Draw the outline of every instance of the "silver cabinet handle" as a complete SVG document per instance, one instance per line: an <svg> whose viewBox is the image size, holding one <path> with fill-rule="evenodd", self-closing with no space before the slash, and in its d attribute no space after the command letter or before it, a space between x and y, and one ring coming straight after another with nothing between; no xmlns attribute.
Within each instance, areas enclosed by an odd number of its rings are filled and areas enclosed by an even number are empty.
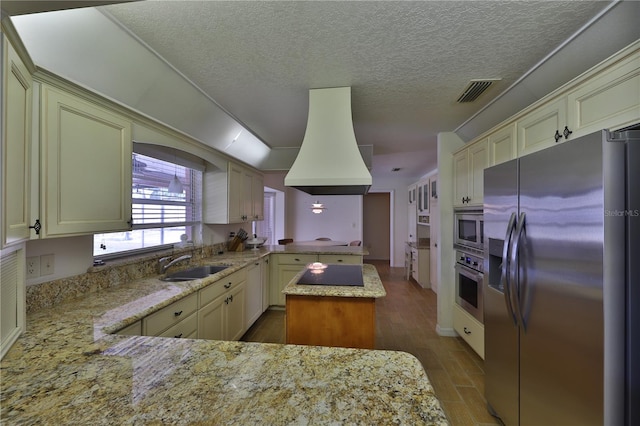
<svg viewBox="0 0 640 426"><path fill-rule="evenodd" d="M470 335L472 332L467 329L469 328L465 327L463 329L465 334L468 335Z"/></svg>
<svg viewBox="0 0 640 426"><path fill-rule="evenodd" d="M180 335L173 336L176 338L181 338L183 334L183 333L178 334Z"/></svg>
<svg viewBox="0 0 640 426"><path fill-rule="evenodd" d="M178 317L179 316L183 313L182 309L181 311L174 312L174 316Z"/></svg>
<svg viewBox="0 0 640 426"><path fill-rule="evenodd" d="M226 284L223 286L227 289L229 289L232 285L232 283L230 282Z"/></svg>

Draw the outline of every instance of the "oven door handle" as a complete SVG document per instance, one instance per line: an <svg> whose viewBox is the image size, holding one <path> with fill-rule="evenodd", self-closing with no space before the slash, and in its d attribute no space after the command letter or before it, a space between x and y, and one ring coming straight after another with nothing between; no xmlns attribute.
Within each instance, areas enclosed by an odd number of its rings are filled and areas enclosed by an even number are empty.
<svg viewBox="0 0 640 426"><path fill-rule="evenodd" d="M501 285L504 290L504 297L507 311L515 326L519 324L512 304L512 293L510 275L511 275L510 254L513 234L516 227L516 214L514 211L511 215L507 228L503 245L501 271Z"/></svg>

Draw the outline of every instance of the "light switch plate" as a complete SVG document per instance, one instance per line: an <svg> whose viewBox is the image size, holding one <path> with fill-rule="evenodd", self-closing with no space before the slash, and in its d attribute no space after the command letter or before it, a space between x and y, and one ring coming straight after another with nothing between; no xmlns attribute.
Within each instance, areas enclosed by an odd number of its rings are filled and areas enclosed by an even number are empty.
<svg viewBox="0 0 640 426"><path fill-rule="evenodd" d="M40 275L40 259L39 255L34 257L26 257L26 279L38 278Z"/></svg>
<svg viewBox="0 0 640 426"><path fill-rule="evenodd" d="M46 255L41 255L40 258L40 275L42 276L46 275L50 275L54 273L54 256L53 254L50 254Z"/></svg>

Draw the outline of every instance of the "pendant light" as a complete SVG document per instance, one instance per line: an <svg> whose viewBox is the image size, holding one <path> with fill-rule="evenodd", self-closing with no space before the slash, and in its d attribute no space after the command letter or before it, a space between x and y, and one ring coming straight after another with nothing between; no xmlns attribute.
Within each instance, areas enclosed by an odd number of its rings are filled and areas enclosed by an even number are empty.
<svg viewBox="0 0 640 426"><path fill-rule="evenodd" d="M183 184L181 182L177 176L177 166L175 163L175 155L174 157L174 176L171 180L168 187L168 192L171 193L182 194L184 190Z"/></svg>
<svg viewBox="0 0 640 426"><path fill-rule="evenodd" d="M314 214L319 214L323 212L326 208L323 204L318 201L314 202L316 203L312 203L312 205L311 209Z"/></svg>

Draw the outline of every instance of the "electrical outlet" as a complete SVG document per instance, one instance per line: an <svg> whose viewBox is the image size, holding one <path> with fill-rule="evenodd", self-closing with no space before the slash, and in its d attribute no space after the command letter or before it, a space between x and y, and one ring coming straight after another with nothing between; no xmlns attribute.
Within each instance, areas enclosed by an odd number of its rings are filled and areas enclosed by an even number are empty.
<svg viewBox="0 0 640 426"><path fill-rule="evenodd" d="M40 259L39 255L34 257L26 257L26 279L37 278L40 276Z"/></svg>
<svg viewBox="0 0 640 426"><path fill-rule="evenodd" d="M47 254L49 255L44 255L40 256L40 274L41 276L50 275L54 273L54 255L52 254Z"/></svg>

